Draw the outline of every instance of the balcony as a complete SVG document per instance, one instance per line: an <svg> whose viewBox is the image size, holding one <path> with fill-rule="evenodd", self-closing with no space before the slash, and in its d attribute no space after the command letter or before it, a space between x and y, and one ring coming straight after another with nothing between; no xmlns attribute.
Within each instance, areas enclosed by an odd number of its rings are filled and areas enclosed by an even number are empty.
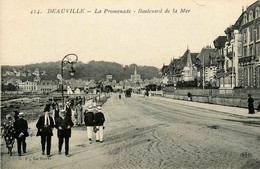
<svg viewBox="0 0 260 169"><path fill-rule="evenodd" d="M235 67L230 67L227 69L227 73L230 74L232 73L232 70L234 74L235 72Z"/></svg>
<svg viewBox="0 0 260 169"><path fill-rule="evenodd" d="M220 57L219 55L216 59L217 62L224 62L225 58L222 54Z"/></svg>
<svg viewBox="0 0 260 169"><path fill-rule="evenodd" d="M226 76L225 75L225 70L224 69L220 69L216 71L216 77L218 78Z"/></svg>
<svg viewBox="0 0 260 169"><path fill-rule="evenodd" d="M247 56L244 57L240 58L239 59L239 63L243 63L252 62L250 61L255 60L255 55L251 55Z"/></svg>
<svg viewBox="0 0 260 169"><path fill-rule="evenodd" d="M233 58L233 52L231 51L232 52L228 52L227 55L228 58L231 59Z"/></svg>

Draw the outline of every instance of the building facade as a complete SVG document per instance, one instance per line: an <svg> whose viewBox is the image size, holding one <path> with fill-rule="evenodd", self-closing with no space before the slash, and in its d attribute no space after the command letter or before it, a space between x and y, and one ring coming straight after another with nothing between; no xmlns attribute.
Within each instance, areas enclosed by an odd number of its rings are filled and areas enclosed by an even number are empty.
<svg viewBox="0 0 260 169"><path fill-rule="evenodd" d="M197 57L198 62L199 60L198 71L198 79L202 85L204 83L205 86L216 86L216 79L217 65L215 61L216 57L216 49L215 49L210 46L206 46L201 49L201 51Z"/></svg>
<svg viewBox="0 0 260 169"><path fill-rule="evenodd" d="M225 43L224 54L225 58L224 63L224 67L225 75L223 78L223 88L230 88L239 87L241 86L240 81L241 83L241 69L238 63L239 58L241 58L242 54L242 36L239 32L240 22L241 24L240 19L236 22L236 24L229 27L225 30L225 32L227 36L227 42Z"/></svg>
<svg viewBox="0 0 260 169"><path fill-rule="evenodd" d="M259 63L260 57L260 1L258 0L247 8L242 14L242 22L241 26L239 30L242 35L242 44L243 50L242 55L239 59L239 64L241 67L242 72L241 73L241 86L247 88L260 88L260 61Z"/></svg>
<svg viewBox="0 0 260 169"><path fill-rule="evenodd" d="M36 93L37 93L38 89L38 82L34 81L31 81L33 82L26 80L28 81L22 82L21 81L18 85L19 87L19 91L25 92Z"/></svg>
<svg viewBox="0 0 260 169"><path fill-rule="evenodd" d="M40 94L48 94L52 92L57 90L58 88L58 83L54 81L48 80L43 80L39 82L37 86L37 93Z"/></svg>
<svg viewBox="0 0 260 169"><path fill-rule="evenodd" d="M216 87L223 88L224 88L225 80L224 81L225 75L225 65L224 67L225 59L224 50L227 39L227 36L218 36L213 42L214 46L216 50L216 54L215 61L217 67L216 74Z"/></svg>

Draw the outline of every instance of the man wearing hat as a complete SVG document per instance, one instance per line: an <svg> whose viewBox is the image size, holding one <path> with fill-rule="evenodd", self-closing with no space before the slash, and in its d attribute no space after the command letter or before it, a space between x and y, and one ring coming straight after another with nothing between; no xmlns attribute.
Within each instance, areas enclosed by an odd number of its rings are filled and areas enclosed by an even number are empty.
<svg viewBox="0 0 260 169"><path fill-rule="evenodd" d="M56 123L56 122L59 117L59 112L60 112L58 103L57 102L54 106L53 114L55 125Z"/></svg>
<svg viewBox="0 0 260 169"><path fill-rule="evenodd" d="M71 119L72 113L71 103L68 101L67 101L65 109L66 111L66 116Z"/></svg>
<svg viewBox="0 0 260 169"><path fill-rule="evenodd" d="M65 154L68 158L70 156L69 153L69 139L71 136L71 128L74 125L71 119L64 114L66 114L65 110L61 110L60 113L60 117L57 119L55 127L57 128L57 134L59 139L58 144L58 150L60 155L61 153L62 147L64 139L65 139Z"/></svg>
<svg viewBox="0 0 260 169"><path fill-rule="evenodd" d="M39 117L38 121L36 125L38 131L36 136L41 136L42 154L43 156L45 153L45 145L47 141L47 156L50 157L51 145L51 136L53 136L53 132L52 131L54 127L54 123L53 119L50 115L50 110L47 108L45 108L44 111L44 115Z"/></svg>
<svg viewBox="0 0 260 169"><path fill-rule="evenodd" d="M88 106L87 110L87 114L85 111L85 119L84 117L85 124L87 127L87 132L90 145L92 142L92 135L94 123L94 117L93 108L90 104L90 106Z"/></svg>
<svg viewBox="0 0 260 169"><path fill-rule="evenodd" d="M17 143L18 155L21 156L21 145L23 148L23 153L26 153L26 137L28 137L29 136L28 131L28 124L26 120L24 118L24 113L22 112L20 112L18 116L19 116L19 119L14 123L14 127L16 134Z"/></svg>
<svg viewBox="0 0 260 169"><path fill-rule="evenodd" d="M104 115L101 111L101 107L99 105L97 108L97 111L94 116L95 125L97 130L96 135L96 142L98 142L102 143L103 141L103 125L105 121L105 119Z"/></svg>

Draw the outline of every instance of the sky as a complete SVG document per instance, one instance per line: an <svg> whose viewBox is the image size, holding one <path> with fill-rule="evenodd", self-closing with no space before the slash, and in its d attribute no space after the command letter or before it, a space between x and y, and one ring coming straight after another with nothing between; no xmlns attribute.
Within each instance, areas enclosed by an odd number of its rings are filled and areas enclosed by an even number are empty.
<svg viewBox="0 0 260 169"><path fill-rule="evenodd" d="M169 64L172 58L177 58L183 55L187 47L193 52L200 52L203 47L210 45L213 47L213 42L218 36L225 35L224 30L235 22L242 13L242 5L245 8L257 0L159 0L142 0L98 0L94 1L88 0L65 0L61 1L55 0L40 0L42 1L28 0L24 1L18 0L2 0L0 3L0 61L1 65L21 65L44 62L61 61L64 56L70 53L75 53L78 57L79 61L86 63L93 60L115 62L125 65L135 63L138 65L154 66L160 68L165 64ZM54 9L58 12L58 9L83 9L85 13L49 13L47 12ZM105 9L110 10L131 10L131 13L104 13ZM138 13L139 9L146 10L162 10L162 13ZM185 13L180 13L181 9L190 10ZM101 10L101 13L95 13L95 10ZM168 9L170 13L164 13ZM38 10L42 13L37 14ZM174 8L177 13L174 13Z"/></svg>

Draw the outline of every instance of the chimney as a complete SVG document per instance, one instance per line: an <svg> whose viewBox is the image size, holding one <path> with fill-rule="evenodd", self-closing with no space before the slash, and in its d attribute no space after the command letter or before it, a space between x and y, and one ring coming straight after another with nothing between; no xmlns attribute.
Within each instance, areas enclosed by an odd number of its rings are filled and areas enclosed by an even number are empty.
<svg viewBox="0 0 260 169"><path fill-rule="evenodd" d="M244 11L244 6L242 6L242 14Z"/></svg>

